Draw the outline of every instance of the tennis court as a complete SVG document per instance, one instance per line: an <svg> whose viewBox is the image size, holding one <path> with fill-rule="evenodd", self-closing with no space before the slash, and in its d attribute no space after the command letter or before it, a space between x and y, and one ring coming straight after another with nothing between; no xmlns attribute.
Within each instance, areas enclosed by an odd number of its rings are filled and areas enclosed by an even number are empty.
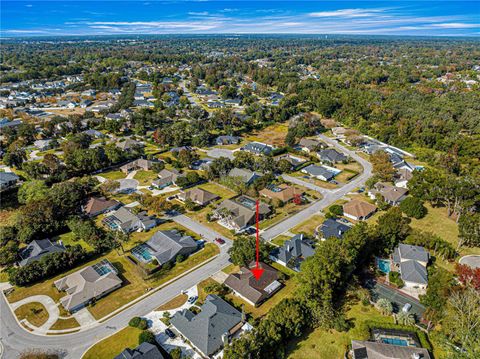
<svg viewBox="0 0 480 359"><path fill-rule="evenodd" d="M418 320L419 319L422 318L426 308L423 305L413 298L407 296L398 291L383 284L378 282L377 281L371 289L372 295L372 299L376 302L380 298L384 298L388 300L393 304L395 312L400 311L406 303L410 303L412 307L409 312L416 314Z"/></svg>

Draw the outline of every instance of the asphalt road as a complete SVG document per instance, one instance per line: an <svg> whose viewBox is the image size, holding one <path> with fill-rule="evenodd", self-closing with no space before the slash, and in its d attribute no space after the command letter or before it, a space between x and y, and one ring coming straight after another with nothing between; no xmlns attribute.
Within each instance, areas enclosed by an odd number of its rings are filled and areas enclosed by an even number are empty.
<svg viewBox="0 0 480 359"><path fill-rule="evenodd" d="M222 237L226 243L222 246L219 256L205 265L193 271L128 308L97 326L75 333L58 336L43 336L32 334L21 327L12 313L4 295L0 293L0 341L4 348L4 359L16 359L20 353L28 349L52 350L62 353L64 358L79 359L82 355L91 345L125 327L133 316L142 316L150 312L162 304L167 302L183 291L188 289L220 270L229 264L229 257L227 252L231 245L231 241L212 230L198 223L183 215L172 216L173 220L199 234L205 239L211 241L218 237ZM365 171L351 182L338 189L329 191L322 188L323 198L305 209L263 232L262 237L266 239L271 239L278 235L287 231L329 205L357 187L362 186L371 175L371 164L366 160L327 137L320 134L319 138L337 148L359 162Z"/></svg>
<svg viewBox="0 0 480 359"><path fill-rule="evenodd" d="M366 181L372 174L372 167L369 162L354 152L341 145L336 141L323 135L318 135L319 139L338 149L340 151L346 154L361 164L364 169L362 173L350 182L340 188L333 190L326 189L316 186L323 197L322 199L314 202L308 207L292 216L262 232L262 238L266 240L270 240L294 227L325 208L356 188L364 185ZM285 177L283 178L290 180Z"/></svg>
<svg viewBox="0 0 480 359"><path fill-rule="evenodd" d="M229 257L227 252L231 245L231 241L208 228L182 215L171 218L175 221L189 228L199 234L205 239L211 241L218 237L222 237L226 243L220 247L220 255L210 262L156 292L97 326L75 333L56 336L41 336L33 334L20 327L9 307L2 292L0 296L0 340L4 347L4 354L3 358L8 359L18 358L19 353L27 349L52 350L63 354L65 358L79 359L82 355L91 345L121 329L126 326L132 317L145 315L164 303L172 299L183 291L188 289L217 272L229 264Z"/></svg>

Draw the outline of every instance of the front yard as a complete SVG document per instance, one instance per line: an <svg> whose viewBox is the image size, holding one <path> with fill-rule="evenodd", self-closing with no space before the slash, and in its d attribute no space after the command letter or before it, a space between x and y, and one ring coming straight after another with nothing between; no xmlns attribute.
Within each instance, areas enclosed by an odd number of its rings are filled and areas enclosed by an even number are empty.
<svg viewBox="0 0 480 359"><path fill-rule="evenodd" d="M290 232L297 234L300 233L304 233L312 237L316 228L324 222L325 218L323 215L319 214L315 214L290 230Z"/></svg>
<svg viewBox="0 0 480 359"><path fill-rule="evenodd" d="M130 327L126 327L111 336L106 338L92 346L84 355L81 359L115 358L114 357L122 352L126 348L133 348L137 347L139 343L138 339L141 332L141 330L137 328Z"/></svg>
<svg viewBox="0 0 480 359"><path fill-rule="evenodd" d="M48 311L46 309L43 304L36 302L25 304L15 310L15 314L20 321L24 319L34 326L39 327L44 324L45 324L49 317Z"/></svg>

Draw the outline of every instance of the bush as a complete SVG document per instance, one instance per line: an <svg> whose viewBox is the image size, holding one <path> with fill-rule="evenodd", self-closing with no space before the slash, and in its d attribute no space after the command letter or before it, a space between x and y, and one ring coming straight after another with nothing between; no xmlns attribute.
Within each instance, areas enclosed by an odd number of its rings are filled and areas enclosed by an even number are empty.
<svg viewBox="0 0 480 359"><path fill-rule="evenodd" d="M399 288L403 287L404 285L404 283L399 272L391 272L393 271L389 272L389 282L395 285Z"/></svg>
<svg viewBox="0 0 480 359"><path fill-rule="evenodd" d="M181 348L177 347L175 349L171 350L169 354L172 359L181 359L183 357L182 354Z"/></svg>
<svg viewBox="0 0 480 359"><path fill-rule="evenodd" d="M152 344L156 344L155 336L151 331L147 330L143 330L139 335L139 345L145 342Z"/></svg>
<svg viewBox="0 0 480 359"><path fill-rule="evenodd" d="M425 206L423 205L423 201L415 197L406 197L400 204L400 208L404 214L405 213L408 217L419 219L422 218L427 214L427 210Z"/></svg>
<svg viewBox="0 0 480 359"><path fill-rule="evenodd" d="M131 319L128 324L129 326L134 327L139 329L144 330L148 328L148 324L147 320L139 317L135 317Z"/></svg>
<svg viewBox="0 0 480 359"><path fill-rule="evenodd" d="M342 216L343 214L343 207L341 205L335 204L329 207L329 212L337 216Z"/></svg>

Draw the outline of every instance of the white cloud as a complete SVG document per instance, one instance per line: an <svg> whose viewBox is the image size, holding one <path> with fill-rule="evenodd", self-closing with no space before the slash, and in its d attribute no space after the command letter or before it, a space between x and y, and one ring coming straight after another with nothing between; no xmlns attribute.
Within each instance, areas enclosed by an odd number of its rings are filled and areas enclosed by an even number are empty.
<svg viewBox="0 0 480 359"><path fill-rule="evenodd" d="M340 9L342 10L330 11L326 11L309 13L308 15L312 17L335 17L348 18L369 17L375 15L384 11L384 9Z"/></svg>
<svg viewBox="0 0 480 359"><path fill-rule="evenodd" d="M437 23L439 24L435 24L429 25L432 27L446 29L458 29L475 28L479 28L480 26L480 24L468 23Z"/></svg>

